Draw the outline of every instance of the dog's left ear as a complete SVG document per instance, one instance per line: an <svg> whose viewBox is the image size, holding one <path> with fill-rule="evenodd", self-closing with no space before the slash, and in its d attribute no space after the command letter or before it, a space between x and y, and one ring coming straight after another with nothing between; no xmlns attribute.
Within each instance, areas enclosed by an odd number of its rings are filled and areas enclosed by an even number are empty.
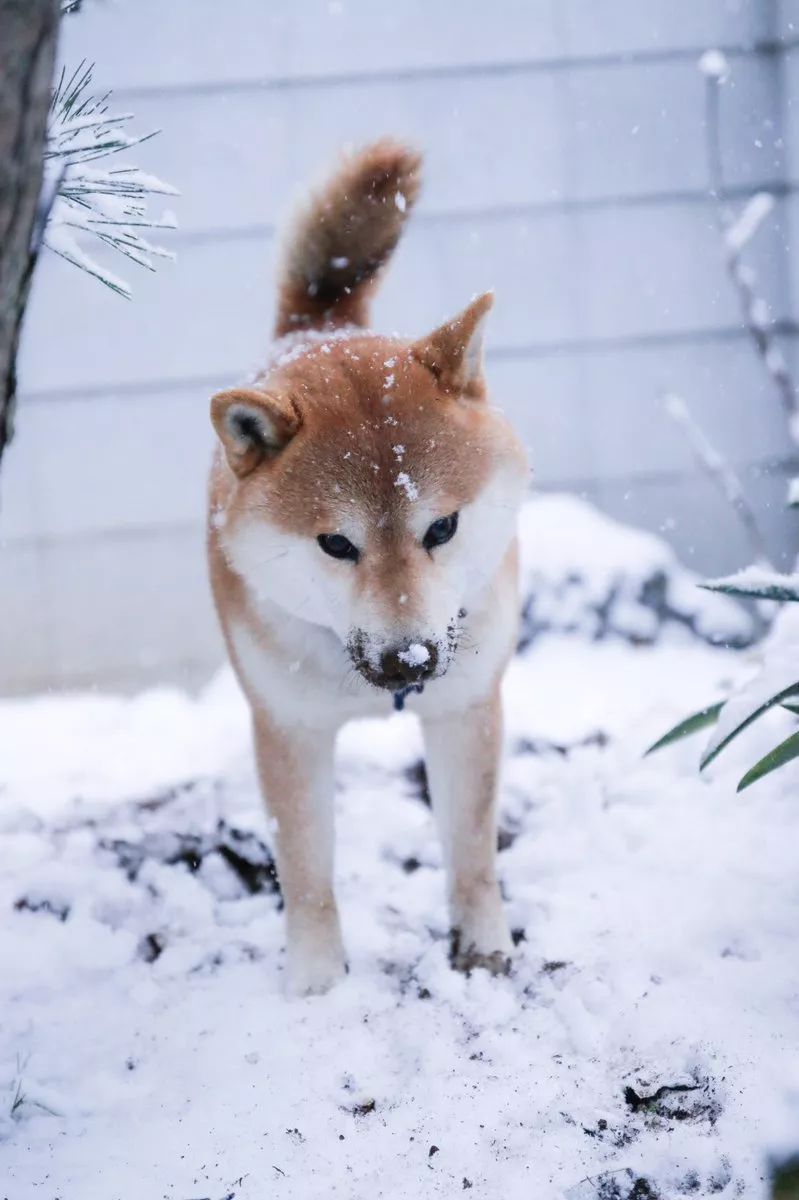
<svg viewBox="0 0 799 1200"><path fill-rule="evenodd" d="M478 297L456 317L412 345L411 353L435 375L445 392L460 394L470 399L485 399L485 389L483 373L483 334L485 319L493 304L494 297L491 291Z"/></svg>

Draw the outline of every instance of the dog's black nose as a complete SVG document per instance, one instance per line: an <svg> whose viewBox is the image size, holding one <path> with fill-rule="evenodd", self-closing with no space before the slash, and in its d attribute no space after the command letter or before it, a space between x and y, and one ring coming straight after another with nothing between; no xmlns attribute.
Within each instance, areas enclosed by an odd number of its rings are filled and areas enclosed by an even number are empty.
<svg viewBox="0 0 799 1200"><path fill-rule="evenodd" d="M394 687L403 687L429 679L435 672L439 655L434 644L430 642L412 642L405 645L387 650L382 654L380 662L380 671L384 681L383 686Z"/></svg>

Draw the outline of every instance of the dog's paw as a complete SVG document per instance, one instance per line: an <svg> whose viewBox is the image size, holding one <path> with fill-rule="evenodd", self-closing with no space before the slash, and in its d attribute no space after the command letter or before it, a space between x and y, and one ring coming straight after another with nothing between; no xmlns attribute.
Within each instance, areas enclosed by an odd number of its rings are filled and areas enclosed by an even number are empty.
<svg viewBox="0 0 799 1200"><path fill-rule="evenodd" d="M322 996L345 977L347 973L347 962L342 952L329 954L289 954L286 978L286 989L289 996Z"/></svg>
<svg viewBox="0 0 799 1200"><path fill-rule="evenodd" d="M324 994L344 978L348 969L344 957L295 956L289 958L287 968L286 991L290 996L298 998Z"/></svg>
<svg viewBox="0 0 799 1200"><path fill-rule="evenodd" d="M450 961L453 968L467 974L479 967L495 975L509 974L511 965L512 941L502 905L499 887L495 883L482 889L474 889L468 902L455 906L451 913L452 925L450 936Z"/></svg>
<svg viewBox="0 0 799 1200"><path fill-rule="evenodd" d="M487 954L471 949L451 957L452 968L469 976L474 969L481 968L496 976L509 975L511 967L511 957L502 951L495 951Z"/></svg>
<svg viewBox="0 0 799 1200"><path fill-rule="evenodd" d="M343 978L347 971L346 959L338 914L335 905L301 909L288 914L286 952L286 990L289 995L298 997L324 994Z"/></svg>
<svg viewBox="0 0 799 1200"><path fill-rule="evenodd" d="M460 929L453 929L450 936L450 962L453 969L468 975L475 969L481 968L496 976L509 974L511 967L511 951L510 942L506 935L499 941L502 948L494 950L479 949L474 942L466 942Z"/></svg>
<svg viewBox="0 0 799 1200"><path fill-rule="evenodd" d="M346 975L347 965L337 915L328 922L297 927L289 935L287 947L287 972L286 987L289 994L298 997L324 994Z"/></svg>

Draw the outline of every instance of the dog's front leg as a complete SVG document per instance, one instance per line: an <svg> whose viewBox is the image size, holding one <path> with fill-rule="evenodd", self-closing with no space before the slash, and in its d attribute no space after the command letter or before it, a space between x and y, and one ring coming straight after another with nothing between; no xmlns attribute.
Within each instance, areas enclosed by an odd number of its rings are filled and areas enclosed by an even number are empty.
<svg viewBox="0 0 799 1200"><path fill-rule="evenodd" d="M467 710L424 722L427 765L433 805L440 831L446 868L452 929L452 963L458 970L468 971L480 965L497 974L508 970L511 944L496 874L496 792L501 743L501 704L497 688L490 697Z"/></svg>
<svg viewBox="0 0 799 1200"><path fill-rule="evenodd" d="M277 864L286 917L288 991L300 995L326 992L346 971L339 917L333 890L334 829L334 730L280 730L263 711L254 713L256 759L261 786L268 811L276 823Z"/></svg>

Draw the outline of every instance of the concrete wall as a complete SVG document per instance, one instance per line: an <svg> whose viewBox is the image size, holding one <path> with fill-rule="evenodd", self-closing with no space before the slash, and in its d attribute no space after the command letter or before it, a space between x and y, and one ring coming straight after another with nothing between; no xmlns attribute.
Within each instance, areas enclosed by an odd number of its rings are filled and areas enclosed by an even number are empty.
<svg viewBox="0 0 799 1200"><path fill-rule="evenodd" d="M116 109L136 113L135 128L164 131L135 154L136 162L180 187L180 232L168 240L180 257L153 276L129 266L136 297L128 304L56 258L46 258L37 276L23 351L19 433L0 479L0 629L19 633L0 647L0 691L80 684L132 686L153 678L199 681L221 658L204 579L202 528L204 479L211 442L206 398L260 359L270 328L275 227L297 187L318 175L338 146L388 132L417 141L428 155L425 195L376 306L376 325L417 334L456 310L478 289L497 288L488 355L494 392L528 440L539 486L576 489L623 519L666 532L699 569L715 573L750 557L736 523L661 410L662 391L678 390L723 451L740 467L776 554L794 547L796 519L783 511L783 465L790 452L782 415L742 329L736 298L727 282L707 189L700 52L723 47L733 69L722 93L722 153L731 203L765 187L777 193L776 208L747 253L793 357L797 254L790 252L799 165L799 51L794 49L793 4L762 0L394 0L389 4L355 0L123 0L116 4L86 2L83 12L63 22L62 59L96 61L97 88L114 87Z"/></svg>

